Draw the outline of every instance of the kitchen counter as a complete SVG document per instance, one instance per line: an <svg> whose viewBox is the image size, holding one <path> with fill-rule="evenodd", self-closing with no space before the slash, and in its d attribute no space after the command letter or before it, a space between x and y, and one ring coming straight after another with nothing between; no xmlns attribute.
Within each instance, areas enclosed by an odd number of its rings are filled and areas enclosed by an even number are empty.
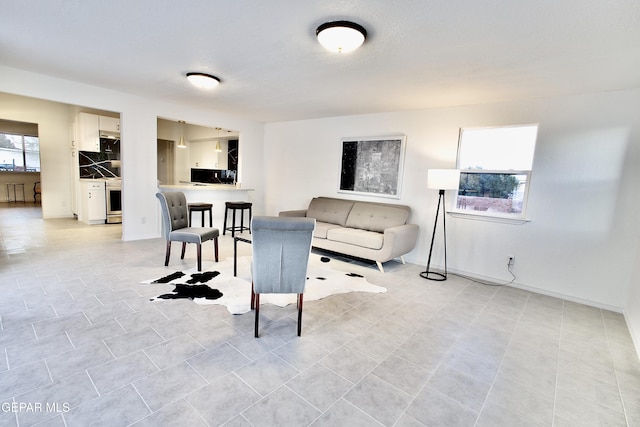
<svg viewBox="0 0 640 427"><path fill-rule="evenodd" d="M212 207L213 221L213 227L218 228L222 234L224 226L225 202L241 202L239 201L251 202L248 193L255 190L250 188L245 188L227 184L203 184L197 183L184 182L174 185L159 185L158 187L160 192L179 191L184 193L188 203L210 203L214 206ZM193 213L193 219L194 225L200 226L200 213Z"/></svg>
<svg viewBox="0 0 640 427"><path fill-rule="evenodd" d="M159 189L162 191L211 191L254 191L254 189L240 187L229 184L209 184L199 183L184 182L174 185L159 185Z"/></svg>

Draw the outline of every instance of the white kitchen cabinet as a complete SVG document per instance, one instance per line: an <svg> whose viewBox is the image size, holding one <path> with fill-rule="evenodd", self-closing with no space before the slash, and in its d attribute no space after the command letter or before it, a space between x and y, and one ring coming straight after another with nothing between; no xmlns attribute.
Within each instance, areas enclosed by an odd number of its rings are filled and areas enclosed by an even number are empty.
<svg viewBox="0 0 640 427"><path fill-rule="evenodd" d="M219 153L215 151L214 146L211 142L191 142L189 146L189 155L190 167L194 168L215 169L218 167L218 157Z"/></svg>
<svg viewBox="0 0 640 427"><path fill-rule="evenodd" d="M102 132L108 132L109 134L120 133L120 120L117 118L103 116L99 116L99 130Z"/></svg>
<svg viewBox="0 0 640 427"><path fill-rule="evenodd" d="M78 113L78 149L81 151L100 152L99 118L99 116L86 113Z"/></svg>
<svg viewBox="0 0 640 427"><path fill-rule="evenodd" d="M71 181L71 204L72 212L77 218L78 212L78 197L79 169L78 150L77 143L78 137L77 120L75 120L70 123L70 133L71 137L70 144L70 151L71 161L70 163L72 180Z"/></svg>
<svg viewBox="0 0 640 427"><path fill-rule="evenodd" d="M80 182L81 192L81 208L79 214L79 220L88 224L104 224L106 220L106 206L105 185L105 181L101 180L83 180Z"/></svg>

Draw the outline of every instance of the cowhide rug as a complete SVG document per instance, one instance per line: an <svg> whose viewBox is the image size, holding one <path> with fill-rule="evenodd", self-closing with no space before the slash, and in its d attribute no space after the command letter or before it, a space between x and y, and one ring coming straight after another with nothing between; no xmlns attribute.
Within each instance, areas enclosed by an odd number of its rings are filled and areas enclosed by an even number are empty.
<svg viewBox="0 0 640 427"><path fill-rule="evenodd" d="M242 314L250 311L251 279L251 257L239 257L237 278L233 276L233 259L227 259L221 262L209 264L201 273L194 269L173 273L166 276L141 282L150 286L158 286L158 296L151 300L158 301L187 298L199 304L215 304L224 305L231 314ZM331 268L331 266L342 262L311 253L304 296L305 301L318 300L334 294L353 292L368 292L379 293L386 292L386 288L371 284L361 275ZM296 303L296 294L261 294L261 304L270 303L281 307Z"/></svg>

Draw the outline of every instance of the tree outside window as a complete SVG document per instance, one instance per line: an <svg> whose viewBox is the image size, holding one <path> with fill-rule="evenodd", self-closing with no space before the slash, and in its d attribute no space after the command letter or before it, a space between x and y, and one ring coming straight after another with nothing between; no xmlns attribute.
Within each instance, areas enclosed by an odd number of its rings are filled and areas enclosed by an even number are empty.
<svg viewBox="0 0 640 427"><path fill-rule="evenodd" d="M459 188L456 196L454 210L461 213L485 216L495 216L517 218L524 218L526 211L526 199L530 177L538 125L518 125L491 128L469 129L461 129L458 152L458 166L461 170Z"/></svg>
<svg viewBox="0 0 640 427"><path fill-rule="evenodd" d="M40 172L40 164L39 141L38 136L32 136L4 133L0 133L0 171L11 172Z"/></svg>

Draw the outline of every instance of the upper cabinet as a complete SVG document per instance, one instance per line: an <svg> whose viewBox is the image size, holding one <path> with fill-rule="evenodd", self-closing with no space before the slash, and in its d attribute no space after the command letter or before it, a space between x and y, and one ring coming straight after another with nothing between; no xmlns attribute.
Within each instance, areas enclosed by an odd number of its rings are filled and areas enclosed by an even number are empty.
<svg viewBox="0 0 640 427"><path fill-rule="evenodd" d="M100 152L99 116L86 113L78 113L78 150L83 151Z"/></svg>
<svg viewBox="0 0 640 427"><path fill-rule="evenodd" d="M117 118L102 116L86 113L78 113L78 127L77 146L79 151L100 152L100 136L113 136L120 133L120 120Z"/></svg>
<svg viewBox="0 0 640 427"><path fill-rule="evenodd" d="M99 119L99 130L102 132L116 133L119 134L120 132L120 121L118 118L114 118L110 117L100 116Z"/></svg>
<svg viewBox="0 0 640 427"><path fill-rule="evenodd" d="M215 169L219 168L219 158L222 157L219 152L215 152L215 143L208 141L210 142L190 142L189 147L189 162L191 168L196 168Z"/></svg>

